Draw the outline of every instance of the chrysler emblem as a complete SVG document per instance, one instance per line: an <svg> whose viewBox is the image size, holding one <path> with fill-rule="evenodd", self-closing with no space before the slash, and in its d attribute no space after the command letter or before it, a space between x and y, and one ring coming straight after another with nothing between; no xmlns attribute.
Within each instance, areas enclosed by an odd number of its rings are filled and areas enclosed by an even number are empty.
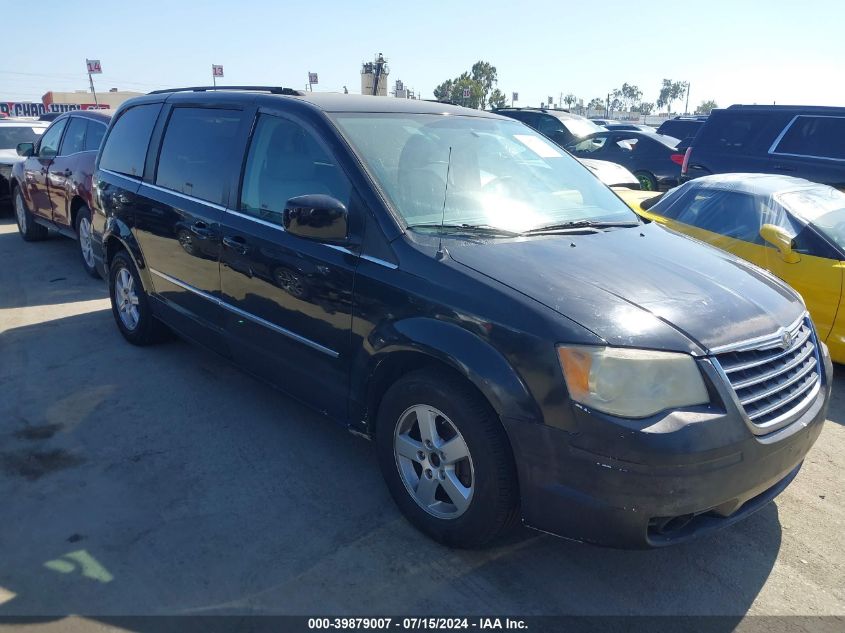
<svg viewBox="0 0 845 633"><path fill-rule="evenodd" d="M781 335L781 345L784 350L788 350L793 344L793 340L791 334L787 331L783 331Z"/></svg>

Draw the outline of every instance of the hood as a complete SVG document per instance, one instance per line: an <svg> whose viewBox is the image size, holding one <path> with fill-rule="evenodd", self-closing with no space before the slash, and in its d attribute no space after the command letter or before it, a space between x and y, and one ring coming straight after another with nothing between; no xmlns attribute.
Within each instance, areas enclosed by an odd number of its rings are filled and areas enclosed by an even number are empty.
<svg viewBox="0 0 845 633"><path fill-rule="evenodd" d="M788 287L760 269L729 254L667 230L653 223L637 227L584 235L560 235L487 241L449 240L448 251L453 260L514 289L587 328L609 344L705 354L712 348L770 334L793 323L805 310L800 298Z"/></svg>
<svg viewBox="0 0 845 633"><path fill-rule="evenodd" d="M10 165L25 160L25 158L18 155L16 149L0 149L0 164L5 164Z"/></svg>

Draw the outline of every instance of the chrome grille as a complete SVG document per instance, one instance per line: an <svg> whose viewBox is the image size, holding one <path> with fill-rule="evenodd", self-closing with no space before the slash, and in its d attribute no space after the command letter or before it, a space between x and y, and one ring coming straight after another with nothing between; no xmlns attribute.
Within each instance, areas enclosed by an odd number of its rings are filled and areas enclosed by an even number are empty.
<svg viewBox="0 0 845 633"><path fill-rule="evenodd" d="M733 346L729 349L716 353L716 359L732 387L741 406L750 422L764 432L770 432L788 423L807 409L818 391L821 381L821 372L815 335L809 319L804 317L789 329L750 344ZM790 344L784 348L786 331L790 336Z"/></svg>

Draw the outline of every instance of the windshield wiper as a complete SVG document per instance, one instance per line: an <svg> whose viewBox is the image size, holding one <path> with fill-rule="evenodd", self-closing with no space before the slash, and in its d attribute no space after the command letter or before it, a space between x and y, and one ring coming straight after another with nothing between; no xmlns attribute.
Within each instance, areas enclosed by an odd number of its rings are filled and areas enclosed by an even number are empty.
<svg viewBox="0 0 845 633"><path fill-rule="evenodd" d="M561 223L555 223L542 226L523 232L522 235L528 235L552 232L559 232L589 228L601 229L605 228L628 227L640 226L640 222L624 221L605 221L580 220Z"/></svg>
<svg viewBox="0 0 845 633"><path fill-rule="evenodd" d="M491 235L518 236L520 233L485 224L467 224L469 223L455 224L424 223L409 225L408 228L415 229L443 229L455 231L460 231Z"/></svg>

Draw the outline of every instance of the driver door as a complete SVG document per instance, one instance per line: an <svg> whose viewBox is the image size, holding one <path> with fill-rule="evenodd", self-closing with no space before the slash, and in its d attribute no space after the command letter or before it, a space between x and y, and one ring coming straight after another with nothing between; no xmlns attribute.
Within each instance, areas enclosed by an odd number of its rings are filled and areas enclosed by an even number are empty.
<svg viewBox="0 0 845 633"><path fill-rule="evenodd" d="M26 159L24 166L24 188L26 192L30 209L34 215L50 220L52 219L52 208L48 188L48 172L58 152L62 138L68 119L64 118L53 123L42 136L38 144L34 155Z"/></svg>

